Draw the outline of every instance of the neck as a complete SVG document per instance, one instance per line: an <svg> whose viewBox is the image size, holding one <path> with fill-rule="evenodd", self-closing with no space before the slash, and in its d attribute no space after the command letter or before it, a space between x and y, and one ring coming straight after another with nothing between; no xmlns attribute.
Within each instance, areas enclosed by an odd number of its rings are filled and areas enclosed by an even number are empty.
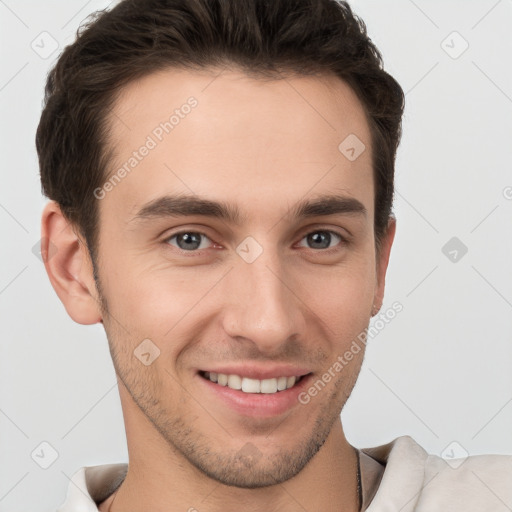
<svg viewBox="0 0 512 512"><path fill-rule="evenodd" d="M315 510L343 512L355 512L359 510L358 472L358 453L347 441L340 420L336 421L322 447L301 472L282 484L254 489L239 488L225 485L210 478L193 466L164 440L144 416L125 414L125 419L129 456L129 466L127 476L117 492L101 505L100 512L122 512L128 510L136 512L147 510L154 512L204 512L254 512L264 510L268 512L296 512L306 510Z"/></svg>

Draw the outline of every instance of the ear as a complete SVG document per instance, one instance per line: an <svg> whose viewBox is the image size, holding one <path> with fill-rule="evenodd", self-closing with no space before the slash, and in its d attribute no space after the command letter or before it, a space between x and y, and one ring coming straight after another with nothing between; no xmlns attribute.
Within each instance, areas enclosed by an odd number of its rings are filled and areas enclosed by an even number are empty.
<svg viewBox="0 0 512 512"><path fill-rule="evenodd" d="M385 286L385 279L392 245L394 240L396 229L396 220L394 216L389 218L389 219L386 233L381 242L380 250L377 255L376 268L376 274L377 280L374 297L374 306L373 315L375 315L381 307L383 302Z"/></svg>
<svg viewBox="0 0 512 512"><path fill-rule="evenodd" d="M76 322L82 324L94 324L102 321L100 304L94 279L92 263L85 243L75 232L72 226L62 213L59 206L56 202L50 201L43 210L41 228L41 255L51 283L70 317Z"/></svg>

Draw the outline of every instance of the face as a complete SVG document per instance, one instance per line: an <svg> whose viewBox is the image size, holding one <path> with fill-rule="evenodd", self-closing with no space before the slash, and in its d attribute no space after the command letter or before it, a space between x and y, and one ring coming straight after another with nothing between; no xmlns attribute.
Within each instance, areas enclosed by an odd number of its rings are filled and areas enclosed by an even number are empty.
<svg viewBox="0 0 512 512"><path fill-rule="evenodd" d="M298 473L317 452L327 438L356 382L365 350L361 350L309 403L299 399L335 362L368 325L372 307L384 284L376 257L373 222L374 204L370 134L362 107L350 87L335 77L305 77L268 81L252 79L237 71L194 72L170 70L149 76L124 88L113 111L109 144L117 149L108 184L96 191L100 215L98 269L101 294L108 310L102 314L116 371L133 408L128 408L132 423L150 420L167 449L204 473L225 484L251 488L282 482ZM358 157L337 147L352 133L367 147Z"/></svg>

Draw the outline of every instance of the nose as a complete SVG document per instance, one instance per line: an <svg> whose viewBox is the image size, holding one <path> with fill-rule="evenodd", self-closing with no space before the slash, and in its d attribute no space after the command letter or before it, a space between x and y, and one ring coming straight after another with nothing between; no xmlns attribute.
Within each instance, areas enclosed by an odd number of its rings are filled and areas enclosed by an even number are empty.
<svg viewBox="0 0 512 512"><path fill-rule="evenodd" d="M235 258L235 266L226 277L222 292L225 299L222 317L223 327L227 335L238 340L244 339L253 343L261 353L268 355L283 353L286 345L305 332L305 304L304 291L300 289L297 277L279 258L275 250L266 249L254 262L250 263L241 258Z"/></svg>

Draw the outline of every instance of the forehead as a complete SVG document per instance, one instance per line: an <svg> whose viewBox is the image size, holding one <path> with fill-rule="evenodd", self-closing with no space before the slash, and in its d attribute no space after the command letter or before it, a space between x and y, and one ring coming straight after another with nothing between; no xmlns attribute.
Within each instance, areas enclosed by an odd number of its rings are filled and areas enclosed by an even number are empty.
<svg viewBox="0 0 512 512"><path fill-rule="evenodd" d="M373 210L373 187L370 131L363 108L356 95L345 82L334 76L290 76L277 80L250 78L241 71L213 69L198 71L170 69L149 75L126 86L119 95L109 118L110 128L108 146L114 149L114 158L108 171L111 185L100 209L114 209L117 215L129 216L145 203L165 194L195 194L215 200L232 200L238 202L245 213L254 207L257 214L269 212L280 204L294 202L308 195L342 193L360 199L371 214Z"/></svg>

